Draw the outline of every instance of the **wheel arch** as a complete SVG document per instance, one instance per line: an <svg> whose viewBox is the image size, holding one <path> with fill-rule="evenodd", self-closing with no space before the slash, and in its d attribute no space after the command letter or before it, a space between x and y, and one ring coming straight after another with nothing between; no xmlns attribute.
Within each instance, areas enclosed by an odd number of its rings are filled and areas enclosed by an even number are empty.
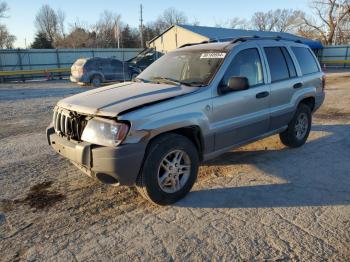
<svg viewBox="0 0 350 262"><path fill-rule="evenodd" d="M306 97L301 100L298 105L303 104L307 105L310 109L312 113L315 108L315 97L311 96L308 97Z"/></svg>
<svg viewBox="0 0 350 262"><path fill-rule="evenodd" d="M92 81L92 80L95 76L99 76L101 78L102 82L105 82L105 79L103 74L98 72L95 72L91 74L89 80L90 84Z"/></svg>
<svg viewBox="0 0 350 262"><path fill-rule="evenodd" d="M157 134L151 138L148 142L146 149L146 155L148 152L148 150L153 141L154 141L164 135L169 134L176 134L181 135L189 139L195 146L198 152L198 153L200 160L203 160L204 144L204 140L202 132L199 126L197 125L187 125L189 126L185 126L165 131Z"/></svg>

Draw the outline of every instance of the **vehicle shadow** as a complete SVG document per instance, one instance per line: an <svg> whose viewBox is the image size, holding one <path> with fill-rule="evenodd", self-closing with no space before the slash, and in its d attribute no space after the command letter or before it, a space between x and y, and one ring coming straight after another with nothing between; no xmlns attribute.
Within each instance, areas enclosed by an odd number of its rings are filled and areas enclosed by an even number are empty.
<svg viewBox="0 0 350 262"><path fill-rule="evenodd" d="M312 140L300 148L294 149L284 148L277 150L235 151L229 152L214 160L203 165L210 166L232 166L244 164L251 164L270 176L275 176L281 178L283 182L276 184L262 184L258 185L201 189L197 191L191 191L187 197L175 204L176 206L198 208L242 208L293 207L339 205L350 205L350 125L317 125L312 128ZM227 178L228 183L233 178Z"/></svg>

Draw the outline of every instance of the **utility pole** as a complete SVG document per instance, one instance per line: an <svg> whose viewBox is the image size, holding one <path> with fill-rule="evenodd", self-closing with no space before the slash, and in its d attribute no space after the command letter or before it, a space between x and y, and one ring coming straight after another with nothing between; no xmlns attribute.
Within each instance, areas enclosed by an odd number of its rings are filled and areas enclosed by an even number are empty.
<svg viewBox="0 0 350 262"><path fill-rule="evenodd" d="M114 36L117 43L117 47L119 50L120 46L120 17L119 15L115 17L114 32Z"/></svg>
<svg viewBox="0 0 350 262"><path fill-rule="evenodd" d="M143 7L141 3L140 6L140 36L141 48L145 47L143 45L143 15L142 11L143 13Z"/></svg>

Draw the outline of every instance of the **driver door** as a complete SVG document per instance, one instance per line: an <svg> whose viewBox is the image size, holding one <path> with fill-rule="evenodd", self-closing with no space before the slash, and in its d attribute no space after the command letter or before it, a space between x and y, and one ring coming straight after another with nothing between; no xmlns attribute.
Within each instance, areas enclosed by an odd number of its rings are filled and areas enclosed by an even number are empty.
<svg viewBox="0 0 350 262"><path fill-rule="evenodd" d="M258 47L254 47L243 49L237 52L226 71L220 85L227 84L230 77L239 76L248 78L249 90L233 91L222 95L218 94L213 99L213 113L215 136L215 150L227 148L246 142L267 132L269 127L269 104L270 86L265 84L261 52Z"/></svg>

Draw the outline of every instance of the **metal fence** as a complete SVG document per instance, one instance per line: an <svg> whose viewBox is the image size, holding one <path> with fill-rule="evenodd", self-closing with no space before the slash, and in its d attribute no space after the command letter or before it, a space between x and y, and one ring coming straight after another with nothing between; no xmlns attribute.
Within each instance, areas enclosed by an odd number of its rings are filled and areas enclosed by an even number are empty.
<svg viewBox="0 0 350 262"><path fill-rule="evenodd" d="M319 53L318 58L323 68L349 68L350 66L350 45L338 45L334 46L325 46Z"/></svg>
<svg viewBox="0 0 350 262"><path fill-rule="evenodd" d="M128 60L136 56L143 49L127 48L120 49L114 48L95 48L91 49L20 49L0 50L0 77L6 80L9 79L14 79L19 77L23 80L28 78L32 78L34 74L37 76L43 75L47 72L61 76L69 74L69 69L76 60L80 58L96 57L111 58L115 58L124 61ZM18 71L19 75L15 73Z"/></svg>
<svg viewBox="0 0 350 262"><path fill-rule="evenodd" d="M136 56L143 49L126 48L122 49L112 48L95 48L91 49L10 49L0 50L0 81L13 80L22 80L31 79L35 77L52 76L58 76L60 77L69 75L71 66L78 58L99 57L110 58L112 57L124 61L128 60ZM350 68L350 45L339 45L337 46L326 46L317 52L318 58L323 68Z"/></svg>

